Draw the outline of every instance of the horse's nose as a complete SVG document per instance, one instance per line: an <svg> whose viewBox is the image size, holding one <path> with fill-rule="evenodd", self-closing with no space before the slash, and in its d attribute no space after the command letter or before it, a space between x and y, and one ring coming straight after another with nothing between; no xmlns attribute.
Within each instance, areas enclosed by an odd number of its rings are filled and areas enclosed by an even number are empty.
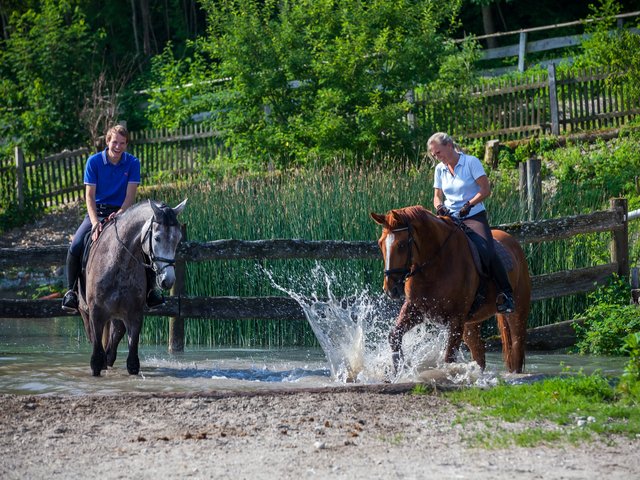
<svg viewBox="0 0 640 480"><path fill-rule="evenodd" d="M175 273L173 268L167 268L160 274L158 280L160 285L162 289L168 290L174 286L175 280Z"/></svg>
<svg viewBox="0 0 640 480"><path fill-rule="evenodd" d="M173 285L175 282L175 277L168 278L166 277L161 280L161 285L162 289L167 290L168 290L173 287Z"/></svg>
<svg viewBox="0 0 640 480"><path fill-rule="evenodd" d="M385 290L388 297L392 299L398 299L402 297L404 293L403 289L402 289L397 283Z"/></svg>

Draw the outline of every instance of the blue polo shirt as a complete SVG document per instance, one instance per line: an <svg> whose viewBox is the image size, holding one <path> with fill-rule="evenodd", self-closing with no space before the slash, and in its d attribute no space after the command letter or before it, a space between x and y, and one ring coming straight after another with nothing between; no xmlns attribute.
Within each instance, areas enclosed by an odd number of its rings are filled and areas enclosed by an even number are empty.
<svg viewBox="0 0 640 480"><path fill-rule="evenodd" d="M485 171L479 159L473 156L461 153L458 162L454 168L454 175L452 175L446 165L441 162L436 166L434 174L434 188L439 188L444 192L445 198L444 205L450 209L454 214L458 212L466 202L470 200L480 191L480 186L476 183L476 179L486 175ZM482 202L473 206L468 216L472 216L486 210Z"/></svg>
<svg viewBox="0 0 640 480"><path fill-rule="evenodd" d="M84 176L84 185L96 185L96 204L105 204L120 207L124 202L128 184L140 184L141 180L140 167L140 163L138 158L124 151L117 166L108 161L107 153L106 149L89 157L87 161Z"/></svg>

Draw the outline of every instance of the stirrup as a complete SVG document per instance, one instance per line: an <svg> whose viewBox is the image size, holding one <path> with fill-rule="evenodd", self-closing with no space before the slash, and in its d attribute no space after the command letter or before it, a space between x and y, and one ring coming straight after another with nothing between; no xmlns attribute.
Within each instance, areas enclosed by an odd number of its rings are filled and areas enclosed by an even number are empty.
<svg viewBox="0 0 640 480"><path fill-rule="evenodd" d="M62 301L62 310L72 313L77 313L79 305L78 298L76 292L72 290L68 290L65 294Z"/></svg>
<svg viewBox="0 0 640 480"><path fill-rule="evenodd" d="M502 292L497 296L496 303L498 313L511 313L515 311L514 301L511 295L507 293Z"/></svg>

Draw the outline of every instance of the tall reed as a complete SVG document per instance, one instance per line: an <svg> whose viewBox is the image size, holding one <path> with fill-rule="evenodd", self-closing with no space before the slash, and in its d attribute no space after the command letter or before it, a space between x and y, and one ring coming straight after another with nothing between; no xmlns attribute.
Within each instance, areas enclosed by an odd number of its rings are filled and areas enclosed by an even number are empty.
<svg viewBox="0 0 640 480"><path fill-rule="evenodd" d="M284 238L298 238L310 240L377 240L380 228L368 217L371 211L382 213L392 209L420 203L430 209L433 196L432 180L433 166L428 162L387 162L384 167L342 165L337 162L330 167L301 171L284 172L184 185L171 189L163 200L175 204L187 196L190 203L180 219L187 224L189 241L206 241L230 238L248 240ZM266 261L227 260L187 264L186 289L190 296L257 296L284 295L270 281L263 269L268 269L282 286L307 293L321 287L305 283L316 261L305 260ZM186 342L192 344L258 346L293 346L316 345L313 334L305 322L244 320L232 321L208 320L186 320ZM532 275L593 265L601 251L607 252L608 235L584 235L573 239L525 246ZM336 295L348 295L364 290L380 295L382 282L381 260L336 260L319 262L338 278L331 288ZM516 176L491 172L494 193L487 203L492 226L526 219L520 204ZM577 188L574 192L547 192L542 217L548 218L607 208L607 199L588 195ZM584 296L579 295L534 303L528 326L544 325L571 318L584 308ZM148 342L166 342L167 319L148 319L143 336Z"/></svg>

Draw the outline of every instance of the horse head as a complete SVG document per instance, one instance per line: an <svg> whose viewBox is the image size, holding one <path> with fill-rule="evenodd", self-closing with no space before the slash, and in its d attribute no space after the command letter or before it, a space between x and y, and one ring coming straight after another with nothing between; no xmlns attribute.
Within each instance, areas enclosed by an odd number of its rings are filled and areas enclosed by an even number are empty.
<svg viewBox="0 0 640 480"><path fill-rule="evenodd" d="M374 221L382 226L383 230L378 242L385 264L383 289L389 297L396 299L404 296L407 283L413 276L421 272L430 263L429 259L440 255L438 246L441 242L443 236L451 232L451 227L444 221L421 206L412 206L389 211L386 215L370 214Z"/></svg>
<svg viewBox="0 0 640 480"><path fill-rule="evenodd" d="M157 285L163 289L170 289L175 282L175 258L177 247L182 237L181 228L176 216L181 213L187 202L187 198L174 208L163 204L159 205L149 199L149 204L154 215L144 224L141 235L141 243L143 251L150 259L152 267L156 273Z"/></svg>
<svg viewBox="0 0 640 480"><path fill-rule="evenodd" d="M405 217L400 210L392 210L385 215L369 213L373 220L383 227L382 234L378 240L378 244L382 253L385 267L383 289L390 298L397 299L403 297L406 281L411 271L413 252L413 239L411 223Z"/></svg>

